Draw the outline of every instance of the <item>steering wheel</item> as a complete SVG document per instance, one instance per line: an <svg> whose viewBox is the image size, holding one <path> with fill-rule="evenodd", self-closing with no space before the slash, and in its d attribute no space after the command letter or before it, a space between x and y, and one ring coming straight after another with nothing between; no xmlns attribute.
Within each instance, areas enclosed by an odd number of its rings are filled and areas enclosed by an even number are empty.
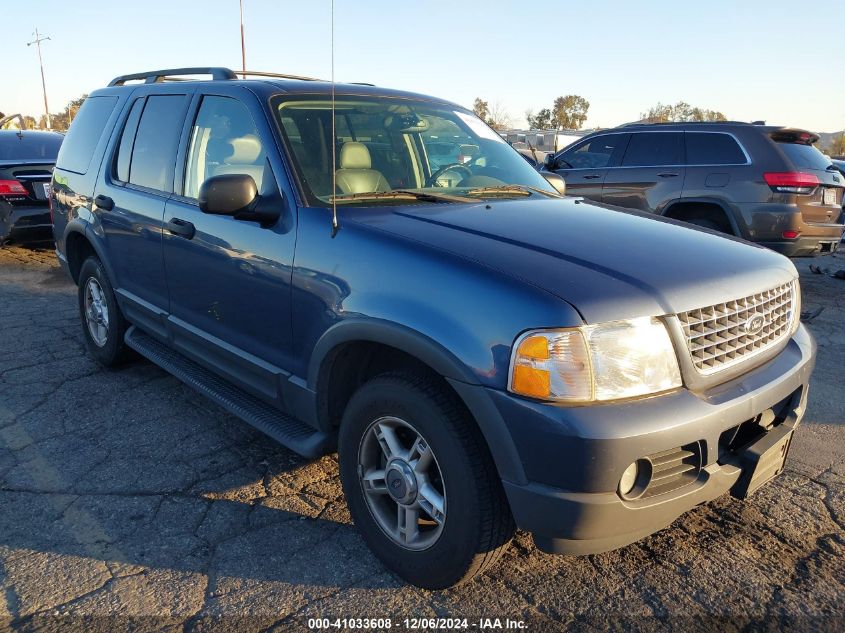
<svg viewBox="0 0 845 633"><path fill-rule="evenodd" d="M439 168L426 180L425 185L426 187L439 186L437 183L438 178L448 171L452 170L465 172L465 176L460 180L462 180L473 175L471 169L462 163L450 163Z"/></svg>

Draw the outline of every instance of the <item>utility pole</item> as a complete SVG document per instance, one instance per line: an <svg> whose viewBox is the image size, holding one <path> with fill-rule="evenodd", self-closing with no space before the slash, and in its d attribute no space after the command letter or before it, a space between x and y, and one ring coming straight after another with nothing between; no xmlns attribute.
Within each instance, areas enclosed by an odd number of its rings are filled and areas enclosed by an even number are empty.
<svg viewBox="0 0 845 633"><path fill-rule="evenodd" d="M240 0L240 33L241 37L242 59L242 70L245 76L246 67L245 60L245 38L244 31L243 8L243 0Z"/></svg>
<svg viewBox="0 0 845 633"><path fill-rule="evenodd" d="M28 47L35 43L37 48L41 73L45 113L46 117L47 129L51 129L51 120L49 112L46 91L46 87L43 64L40 45L41 41L50 40L50 37L40 35L36 27L34 34L35 36L35 40L26 44Z"/></svg>

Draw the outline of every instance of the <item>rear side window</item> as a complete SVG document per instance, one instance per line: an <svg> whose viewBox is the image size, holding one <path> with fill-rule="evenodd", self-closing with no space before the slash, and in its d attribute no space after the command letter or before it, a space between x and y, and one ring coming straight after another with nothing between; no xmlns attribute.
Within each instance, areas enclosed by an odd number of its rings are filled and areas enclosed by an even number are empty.
<svg viewBox="0 0 845 633"><path fill-rule="evenodd" d="M0 136L0 161L12 161L16 160L27 161L42 161L50 163L55 161L63 137L59 134L30 132L25 131L18 133L5 133Z"/></svg>
<svg viewBox="0 0 845 633"><path fill-rule="evenodd" d="M678 165L682 164L682 146L683 134L679 132L645 132L643 133L633 133L622 161L622 166L632 167L637 166L655 166Z"/></svg>
<svg viewBox="0 0 845 633"><path fill-rule="evenodd" d="M622 141L625 135L617 134L610 134L596 137L575 147L565 151L559 156L556 168L560 169L571 168L579 169L584 168L591 169L607 167L616 148Z"/></svg>
<svg viewBox="0 0 845 633"><path fill-rule="evenodd" d="M176 152L184 119L186 95L155 95L148 97L139 122L130 161L128 182L135 185L168 192L172 190L172 186Z"/></svg>
<svg viewBox="0 0 845 633"><path fill-rule="evenodd" d="M686 144L687 165L732 165L745 164L747 160L744 153L735 139L728 134L688 132L685 134Z"/></svg>
<svg viewBox="0 0 845 633"><path fill-rule="evenodd" d="M80 174L85 174L88 169L95 149L104 131L108 120L118 100L116 96L95 96L86 99L72 123L65 139L58 154L57 167Z"/></svg>
<svg viewBox="0 0 845 633"><path fill-rule="evenodd" d="M778 142L777 145L786 155L795 168L825 171L831 164L830 159L821 152L814 146L797 143L783 142Z"/></svg>

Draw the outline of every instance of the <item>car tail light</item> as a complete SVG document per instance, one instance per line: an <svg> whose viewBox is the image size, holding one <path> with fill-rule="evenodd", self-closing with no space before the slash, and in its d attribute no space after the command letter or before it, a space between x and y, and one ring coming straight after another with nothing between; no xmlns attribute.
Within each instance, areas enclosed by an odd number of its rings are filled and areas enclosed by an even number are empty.
<svg viewBox="0 0 845 633"><path fill-rule="evenodd" d="M786 239L795 239L800 235L800 231L792 230L784 230L782 233L782 237Z"/></svg>
<svg viewBox="0 0 845 633"><path fill-rule="evenodd" d="M774 190L780 192L804 194L811 193L820 183L818 177L812 174L801 172L768 172L763 174L765 182Z"/></svg>
<svg viewBox="0 0 845 633"><path fill-rule="evenodd" d="M26 196L29 194L23 184L16 180L0 180L0 196Z"/></svg>

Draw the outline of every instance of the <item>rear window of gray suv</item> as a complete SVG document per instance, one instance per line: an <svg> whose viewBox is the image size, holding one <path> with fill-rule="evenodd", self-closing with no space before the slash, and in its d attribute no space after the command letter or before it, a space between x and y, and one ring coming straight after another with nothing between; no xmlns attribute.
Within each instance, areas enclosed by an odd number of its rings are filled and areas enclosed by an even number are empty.
<svg viewBox="0 0 845 633"><path fill-rule="evenodd" d="M830 159L821 152L815 146L788 142L778 142L778 146L786 155L796 168L800 168L825 171L831 164Z"/></svg>

